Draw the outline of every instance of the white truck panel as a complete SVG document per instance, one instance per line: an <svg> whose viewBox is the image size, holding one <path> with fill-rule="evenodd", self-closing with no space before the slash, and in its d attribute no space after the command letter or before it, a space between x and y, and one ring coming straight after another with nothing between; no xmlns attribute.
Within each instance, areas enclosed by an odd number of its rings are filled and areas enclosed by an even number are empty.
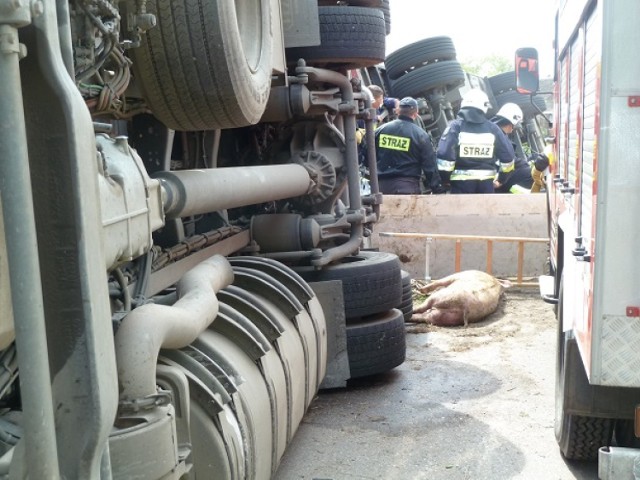
<svg viewBox="0 0 640 480"><path fill-rule="evenodd" d="M632 98L640 95L640 65L631 46L640 44L640 29L636 26L640 14L640 3L635 0L613 2L577 2L583 10L581 26L569 40L568 48L559 47L565 56L560 73L559 160L569 171L558 170L576 189L576 193L565 197L565 206L573 220L565 233L565 277L578 286L569 290L565 313L572 311L572 322L591 384L632 387L640 387L640 318L627 315L627 307L640 307L640 256L637 251L640 226L640 107L635 107ZM584 261L571 255L575 237L582 237L582 244L591 260ZM562 10L558 25L568 31L570 23L562 19ZM572 9L573 20L578 18Z"/></svg>

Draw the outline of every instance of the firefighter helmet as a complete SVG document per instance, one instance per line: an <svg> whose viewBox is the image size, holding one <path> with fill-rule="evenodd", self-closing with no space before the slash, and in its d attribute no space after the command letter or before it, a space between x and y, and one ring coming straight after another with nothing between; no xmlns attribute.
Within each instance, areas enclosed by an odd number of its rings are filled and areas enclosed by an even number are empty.
<svg viewBox="0 0 640 480"><path fill-rule="evenodd" d="M521 109L517 104L513 103L505 103L495 115L503 118L507 120L515 127L522 121L523 117L523 113Z"/></svg>
<svg viewBox="0 0 640 480"><path fill-rule="evenodd" d="M480 110L486 114L490 106L491 106L487 95L485 92L479 89L472 89L463 94L461 105L460 104L461 108L467 107L471 107L476 108Z"/></svg>

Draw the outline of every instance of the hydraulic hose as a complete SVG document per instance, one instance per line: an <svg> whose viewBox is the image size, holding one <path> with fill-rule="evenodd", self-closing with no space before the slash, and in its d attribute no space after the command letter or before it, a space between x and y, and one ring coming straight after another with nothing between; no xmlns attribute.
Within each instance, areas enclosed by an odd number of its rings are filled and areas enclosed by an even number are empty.
<svg viewBox="0 0 640 480"><path fill-rule="evenodd" d="M349 202L349 209L355 212L362 210L362 203L360 195L359 169L357 153L356 130L356 116L354 100L355 99L351 82L346 76L334 71L299 65L296 69L297 74L306 74L315 81L328 83L336 86L340 89L343 102L340 112L344 119L345 146L346 146L345 158L347 169L347 179ZM322 266L350 254L356 253L359 249L362 241L363 233L362 221L351 223L350 239L343 244L325 251L320 258L312 260L312 264L316 266Z"/></svg>
<svg viewBox="0 0 640 480"><path fill-rule="evenodd" d="M379 194L379 186L377 170L377 163L375 147L374 118L367 117L365 120L365 136L367 157L370 179L371 193L375 196ZM365 108L370 109L372 108L372 103L370 99L373 96L369 93L364 100ZM377 220L380 218L380 205L376 203L373 208Z"/></svg>

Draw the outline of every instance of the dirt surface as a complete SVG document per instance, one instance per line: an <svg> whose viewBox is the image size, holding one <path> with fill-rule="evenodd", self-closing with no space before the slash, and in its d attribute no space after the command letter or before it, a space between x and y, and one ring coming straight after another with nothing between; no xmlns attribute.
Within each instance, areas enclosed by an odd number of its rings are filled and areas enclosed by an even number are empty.
<svg viewBox="0 0 640 480"><path fill-rule="evenodd" d="M534 480L597 479L597 464L566 463L558 451L553 429L556 322L552 306L543 302L532 288L512 288L506 291L497 311L485 320L466 327L441 327L407 324L407 358L404 364L383 375L351 381L347 388L320 392L312 404L283 460L275 478L279 480L308 479L354 480L363 479L492 479L530 479Z"/></svg>

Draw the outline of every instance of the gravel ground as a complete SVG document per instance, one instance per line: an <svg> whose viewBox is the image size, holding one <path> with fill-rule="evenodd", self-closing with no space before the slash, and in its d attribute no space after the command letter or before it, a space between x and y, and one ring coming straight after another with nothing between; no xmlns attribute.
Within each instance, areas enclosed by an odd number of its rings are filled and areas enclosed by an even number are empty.
<svg viewBox="0 0 640 480"><path fill-rule="evenodd" d="M456 480L461 479L529 479L534 480L597 479L597 464L570 464L564 461L558 450L553 431L556 320L551 306L544 303L533 289L510 289L506 291L497 311L482 322L463 327L452 328L407 324L407 359L403 365L386 374L352 381L347 388L321 392L312 403L274 478L278 480L311 479L321 480L402 479Z"/></svg>

